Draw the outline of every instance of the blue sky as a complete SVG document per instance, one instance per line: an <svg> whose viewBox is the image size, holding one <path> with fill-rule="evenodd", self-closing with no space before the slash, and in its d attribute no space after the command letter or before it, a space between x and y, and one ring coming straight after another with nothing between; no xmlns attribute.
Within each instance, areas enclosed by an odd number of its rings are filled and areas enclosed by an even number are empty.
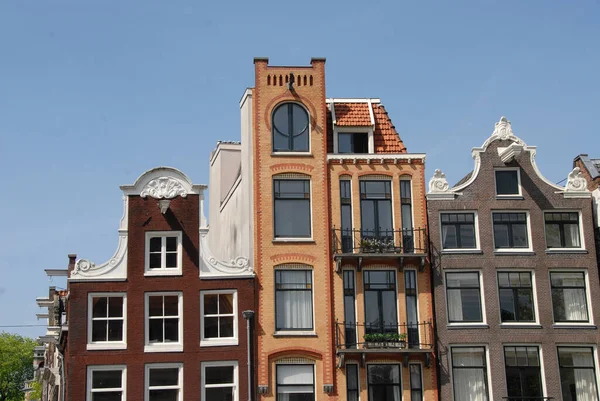
<svg viewBox="0 0 600 401"><path fill-rule="evenodd" d="M217 140L239 140L239 100L245 88L253 85L253 57L268 56L272 65L307 65L312 57L327 57L327 95L331 97L380 97L410 152L427 152L427 177L437 168L443 169L452 184L473 168L470 149L483 143L502 114L512 120L514 132L530 145L538 146L537 162L545 176L555 183L567 177L574 157L581 152L600 157L597 116L600 98L600 4L596 1L466 1L416 2L314 1L292 2L270 1L212 1L8 0L0 2L0 162L5 184L0 242L0 302L0 325L37 324L35 297L47 294L48 285L65 286L65 280L48 281L43 268L66 268L68 252L101 264L116 250L118 221L123 213L119 185L132 183L143 171L162 164L181 168L195 183L208 183L208 157ZM3 329L35 337L43 332L43 327Z"/></svg>

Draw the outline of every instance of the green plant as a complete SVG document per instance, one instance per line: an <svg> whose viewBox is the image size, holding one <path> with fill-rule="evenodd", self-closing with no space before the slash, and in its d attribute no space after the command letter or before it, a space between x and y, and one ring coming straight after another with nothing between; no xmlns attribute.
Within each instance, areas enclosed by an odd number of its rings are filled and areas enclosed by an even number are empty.
<svg viewBox="0 0 600 401"><path fill-rule="evenodd" d="M406 333L400 333L402 334L394 333L369 333L364 335L365 342L399 342L406 341Z"/></svg>

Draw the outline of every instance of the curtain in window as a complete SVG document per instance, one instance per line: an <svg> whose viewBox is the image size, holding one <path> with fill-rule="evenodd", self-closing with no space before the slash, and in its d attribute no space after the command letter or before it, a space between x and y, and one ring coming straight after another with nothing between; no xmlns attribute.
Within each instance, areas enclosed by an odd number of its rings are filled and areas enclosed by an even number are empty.
<svg viewBox="0 0 600 401"><path fill-rule="evenodd" d="M306 271L286 271L285 274L281 274L279 285L286 290L277 290L277 326L281 328L300 329L304 328L308 329L312 328L312 293L310 289L307 289L306 275Z"/></svg>
<svg viewBox="0 0 600 401"><path fill-rule="evenodd" d="M565 228L565 245L568 247L579 247L581 246L579 236L579 225L577 224L568 224Z"/></svg>
<svg viewBox="0 0 600 401"><path fill-rule="evenodd" d="M448 290L448 305L449 321L453 322L456 321L463 321L463 311L461 290Z"/></svg>
<svg viewBox="0 0 600 401"><path fill-rule="evenodd" d="M588 320L586 298L584 289L576 288L566 288L562 290L563 292L564 306L566 319L569 320L583 321ZM564 278L562 282L562 286L580 286L582 281L581 278L574 279Z"/></svg>
<svg viewBox="0 0 600 401"><path fill-rule="evenodd" d="M598 401L595 376L594 369L579 369L575 368L574 371L577 401ZM592 354L588 352L582 353L575 352L572 354L573 360L573 366L588 366L593 367L594 365Z"/></svg>
<svg viewBox="0 0 600 401"><path fill-rule="evenodd" d="M455 400L468 401L487 401L487 394L485 380L484 367L462 368L453 369ZM454 367L461 366L484 366L483 359L485 355L481 352L477 352L453 351L452 358Z"/></svg>
<svg viewBox="0 0 600 401"><path fill-rule="evenodd" d="M314 392L313 388L314 382L313 365L279 365L277 368L277 401L291 401L296 399L309 400L314 399ZM305 396L300 396L301 394Z"/></svg>

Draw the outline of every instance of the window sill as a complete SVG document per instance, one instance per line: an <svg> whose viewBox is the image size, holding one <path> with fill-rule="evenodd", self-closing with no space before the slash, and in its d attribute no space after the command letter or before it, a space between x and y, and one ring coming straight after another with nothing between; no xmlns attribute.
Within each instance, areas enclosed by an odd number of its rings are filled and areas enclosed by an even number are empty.
<svg viewBox="0 0 600 401"><path fill-rule="evenodd" d="M182 276L182 269L178 268L179 269L173 269L173 271L169 270L165 270L147 271L144 272L144 276L153 276L151 277L160 276Z"/></svg>
<svg viewBox="0 0 600 401"><path fill-rule="evenodd" d="M278 331L274 333L273 332L273 337L296 337L294 336L303 337L315 337L317 336L316 332L312 331Z"/></svg>
<svg viewBox="0 0 600 401"><path fill-rule="evenodd" d="M524 200L524 197L521 195L496 195L496 200Z"/></svg>
<svg viewBox="0 0 600 401"><path fill-rule="evenodd" d="M501 323L499 328L506 329L542 329L542 325L541 325L537 323Z"/></svg>
<svg viewBox="0 0 600 401"><path fill-rule="evenodd" d="M505 255L508 256L533 256L536 254L531 249L519 250L515 249L511 249L503 250L495 249L494 251L494 255L497 256Z"/></svg>
<svg viewBox="0 0 600 401"><path fill-rule="evenodd" d="M456 254L483 254L483 251L479 249L445 249L441 251L441 254L449 254L447 255Z"/></svg>
<svg viewBox="0 0 600 401"><path fill-rule="evenodd" d="M88 343L86 347L86 350L126 350L127 348L127 344L122 342L108 342L104 343Z"/></svg>
<svg viewBox="0 0 600 401"><path fill-rule="evenodd" d="M148 353L167 352L183 352L183 345L181 344L154 344L152 345L145 345L144 348L144 352Z"/></svg>
<svg viewBox="0 0 600 401"><path fill-rule="evenodd" d="M205 339L200 341L200 347L208 347L229 346L235 346L239 345L239 342L237 338L233 338L229 339Z"/></svg>
<svg viewBox="0 0 600 401"><path fill-rule="evenodd" d="M554 329L597 329L597 326L589 323L579 323L581 324L573 323L554 323L553 326Z"/></svg>
<svg viewBox="0 0 600 401"><path fill-rule="evenodd" d="M289 156L296 157L313 157L313 154L310 152L272 152L271 155L273 157L291 157Z"/></svg>
<svg viewBox="0 0 600 401"><path fill-rule="evenodd" d="M551 249L546 249L546 254L588 254L588 251L584 249L576 248L549 248Z"/></svg>
<svg viewBox="0 0 600 401"><path fill-rule="evenodd" d="M489 325L485 323L448 323L447 328L448 329L488 329Z"/></svg>
<svg viewBox="0 0 600 401"><path fill-rule="evenodd" d="M314 239L312 238L275 238L271 241L274 243L316 243Z"/></svg>

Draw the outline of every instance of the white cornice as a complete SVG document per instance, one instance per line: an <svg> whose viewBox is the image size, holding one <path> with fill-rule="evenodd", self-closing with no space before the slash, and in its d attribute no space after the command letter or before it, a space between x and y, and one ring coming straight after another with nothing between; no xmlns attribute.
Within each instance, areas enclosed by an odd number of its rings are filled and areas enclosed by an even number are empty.
<svg viewBox="0 0 600 401"><path fill-rule="evenodd" d="M381 153L363 154L333 154L331 153L327 155L327 161L338 160L340 161L345 160L365 160L369 161L373 160L409 160L407 161L416 160L420 160L425 161L426 155L421 153L417 154L418 153L385 154Z"/></svg>
<svg viewBox="0 0 600 401"><path fill-rule="evenodd" d="M126 196L139 195L143 197L150 196L158 199L165 198L172 198L178 196L187 196L187 194L196 194L200 195L206 187L205 185L192 184L192 182L184 173L177 169L170 167L158 167L147 171L140 176L133 185L123 185L120 187Z"/></svg>

